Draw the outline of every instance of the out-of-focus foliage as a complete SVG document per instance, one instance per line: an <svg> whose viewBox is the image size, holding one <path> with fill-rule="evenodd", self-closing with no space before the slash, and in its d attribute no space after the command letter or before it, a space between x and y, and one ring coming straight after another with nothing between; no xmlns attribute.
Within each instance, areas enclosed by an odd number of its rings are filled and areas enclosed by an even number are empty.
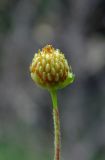
<svg viewBox="0 0 105 160"><path fill-rule="evenodd" d="M99 0L53 0L0 0L0 160L11 160L9 159L30 160L36 159L38 160L51 159L53 154L53 130L51 101L48 93L38 88L31 80L29 72L29 65L34 54L40 48L41 48L47 44L52 44L55 48L59 48L64 52L70 63L76 76L75 83L69 87L59 92L59 105L61 122L62 140L62 159L81 160L105 160L105 0Z"/></svg>

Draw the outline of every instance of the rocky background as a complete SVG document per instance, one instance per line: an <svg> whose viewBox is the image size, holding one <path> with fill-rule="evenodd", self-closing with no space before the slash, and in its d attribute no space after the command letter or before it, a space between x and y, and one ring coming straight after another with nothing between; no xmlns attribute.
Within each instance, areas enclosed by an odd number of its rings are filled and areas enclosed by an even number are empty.
<svg viewBox="0 0 105 160"><path fill-rule="evenodd" d="M103 0L0 0L0 160L49 160L53 159L53 132L52 109L52 105L50 96L46 91L39 88L31 81L29 70L29 66L35 52L47 44L51 44L56 48L60 48L65 54L71 65L76 76L75 81L72 85L62 90L58 93L62 138L62 153L61 160L105 160L105 1Z"/></svg>

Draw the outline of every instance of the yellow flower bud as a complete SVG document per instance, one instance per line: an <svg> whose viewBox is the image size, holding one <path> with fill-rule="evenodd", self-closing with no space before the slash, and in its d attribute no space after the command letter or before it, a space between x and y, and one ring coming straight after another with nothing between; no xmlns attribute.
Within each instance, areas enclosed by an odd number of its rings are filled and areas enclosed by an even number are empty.
<svg viewBox="0 0 105 160"><path fill-rule="evenodd" d="M39 49L38 53L36 53L32 61L32 64L30 66L30 70L32 79L39 85L48 89L54 88L55 86L56 90L58 88L62 88L64 87L73 81L74 77L74 76L71 70L71 66L70 68L67 61L65 58L64 54L61 53L60 50L56 49L53 48L52 45L46 45L44 48L43 47L41 52Z"/></svg>

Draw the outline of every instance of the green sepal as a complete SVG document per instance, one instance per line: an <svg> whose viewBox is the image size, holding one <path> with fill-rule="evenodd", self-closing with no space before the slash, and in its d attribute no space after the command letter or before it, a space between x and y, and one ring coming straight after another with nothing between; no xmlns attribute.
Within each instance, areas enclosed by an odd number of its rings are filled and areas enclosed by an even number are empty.
<svg viewBox="0 0 105 160"><path fill-rule="evenodd" d="M75 78L75 75L74 74L69 72L67 77L65 81L64 82L60 82L55 86L53 87L57 90L58 89L62 89L71 84L71 82L72 84Z"/></svg>
<svg viewBox="0 0 105 160"><path fill-rule="evenodd" d="M31 76L34 81L35 83L36 81L36 84L42 88L46 89L50 91L51 90L56 90L61 89L67 86L72 83L73 83L74 79L75 79L75 75L74 74L69 72L67 77L65 81L64 82L60 82L56 84L52 85L43 83L43 82L36 74L32 73L31 72Z"/></svg>

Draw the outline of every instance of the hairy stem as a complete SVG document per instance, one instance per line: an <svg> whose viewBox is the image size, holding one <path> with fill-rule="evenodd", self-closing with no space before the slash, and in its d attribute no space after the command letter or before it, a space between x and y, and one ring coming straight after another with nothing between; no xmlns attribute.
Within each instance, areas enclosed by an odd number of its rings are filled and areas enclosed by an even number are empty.
<svg viewBox="0 0 105 160"><path fill-rule="evenodd" d="M51 91L51 95L53 104L53 114L54 128L54 147L55 151L54 156L54 160L60 160L60 142L61 144L60 139L60 126L59 113L57 105L57 95L55 90L53 91Z"/></svg>

